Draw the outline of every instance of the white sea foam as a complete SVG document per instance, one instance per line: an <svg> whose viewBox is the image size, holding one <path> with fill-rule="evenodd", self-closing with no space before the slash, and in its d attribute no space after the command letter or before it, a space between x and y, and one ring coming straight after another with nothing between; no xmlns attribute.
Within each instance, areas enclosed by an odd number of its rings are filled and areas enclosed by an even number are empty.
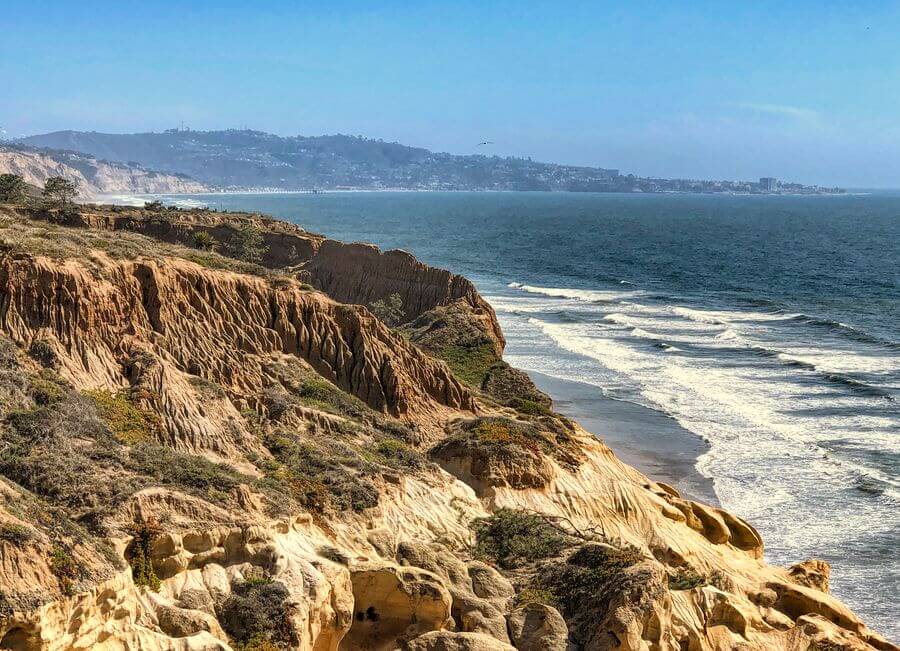
<svg viewBox="0 0 900 651"><path fill-rule="evenodd" d="M722 325L726 322L719 317L715 316L716 313L687 308L678 306L675 306L670 309L675 314L695 322L717 325Z"/></svg>
<svg viewBox="0 0 900 651"><path fill-rule="evenodd" d="M624 301L613 310L600 304L594 308L606 323L627 328L628 338L595 322L573 323L547 322L538 313L517 323L519 332L528 331L531 350L542 350L537 331L546 336L543 355L530 354L526 368L543 372L561 354L546 345L551 342L570 355L548 374L614 388L633 400L670 413L681 425L710 442L710 450L698 460L698 469L713 480L722 504L758 525L767 539L770 559L782 563L795 560L793 554L814 554L810 541L826 539L833 550L864 529L874 535L887 535L897 522L884 516L883 499L894 500L900 507L900 479L830 450L829 443L836 440L900 455L900 441L892 431L894 416L865 411L872 399L849 392L837 395L826 383L794 381L815 371L803 366L826 358L829 350L807 347L802 355L788 347L780 353L770 340L777 335L775 319L725 311L649 312ZM732 364L714 354L719 348L737 343L771 352L772 363ZM679 341L667 334L685 327L680 336L709 349L710 356L686 356L668 341ZM848 500L845 490L861 482L876 482L879 500ZM856 366L877 361L854 353L848 357ZM818 518L810 503L828 509L832 518ZM661 341L656 349L639 343L650 339ZM509 345L514 350L518 343L508 335ZM836 519L844 523L838 529L832 525Z"/></svg>
<svg viewBox="0 0 900 651"><path fill-rule="evenodd" d="M644 292L638 290L625 292L621 292L602 290L585 290L569 288L557 288L543 287L517 283L509 283L509 287L533 294L537 294L551 297L573 299L582 301L599 302L615 302L624 299L642 295Z"/></svg>

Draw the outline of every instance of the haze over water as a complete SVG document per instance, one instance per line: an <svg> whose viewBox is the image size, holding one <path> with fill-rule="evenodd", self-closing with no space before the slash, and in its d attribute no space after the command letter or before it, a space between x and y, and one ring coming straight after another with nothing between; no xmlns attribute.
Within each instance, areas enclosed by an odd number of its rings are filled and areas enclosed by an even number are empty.
<svg viewBox="0 0 900 651"><path fill-rule="evenodd" d="M833 563L832 589L875 629L896 640L900 634L895 596L900 588L900 351L900 194L883 193L838 197L473 193L350 193L315 195L213 195L190 198L214 207L270 213L341 240L361 240L410 251L422 260L471 277L496 309L508 340L507 360L524 369L592 384L607 395L662 410L711 445L696 467L712 479L721 504L761 530L770 561L786 565L816 556Z"/></svg>

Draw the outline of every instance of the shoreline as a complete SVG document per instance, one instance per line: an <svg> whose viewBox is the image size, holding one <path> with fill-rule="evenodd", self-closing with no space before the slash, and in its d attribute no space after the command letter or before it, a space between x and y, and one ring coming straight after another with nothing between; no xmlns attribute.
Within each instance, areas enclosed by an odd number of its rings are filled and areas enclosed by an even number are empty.
<svg viewBox="0 0 900 651"><path fill-rule="evenodd" d="M709 445L701 438L683 427L665 413L634 403L605 396L601 387L571 380L566 380L532 371L527 372L539 389L551 396L556 411L576 421L585 429L607 444L622 461L634 467L651 479L665 482L674 486L684 497L720 507L712 479L701 475L696 468L697 459L709 449Z"/></svg>

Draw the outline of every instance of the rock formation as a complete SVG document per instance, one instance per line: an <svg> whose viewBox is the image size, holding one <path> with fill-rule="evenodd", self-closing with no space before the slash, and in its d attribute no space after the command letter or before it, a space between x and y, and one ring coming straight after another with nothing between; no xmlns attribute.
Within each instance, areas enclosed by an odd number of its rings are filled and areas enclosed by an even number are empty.
<svg viewBox="0 0 900 651"><path fill-rule="evenodd" d="M49 177L60 176L77 183L80 197L87 199L98 194L139 193L194 193L208 191L208 187L184 175L152 171L139 166L102 161L90 156L76 153L5 146L0 148L0 174L16 174L32 185L43 187Z"/></svg>
<svg viewBox="0 0 900 651"><path fill-rule="evenodd" d="M422 265L407 254L339 243L260 216L194 211L117 209L87 206L65 211L0 205L0 649L82 649L529 650L895 649L828 592L828 564L811 560L786 569L766 564L761 539L751 525L724 510L694 502L624 464L601 441L558 414L525 376L502 364L503 337L489 304L460 276ZM391 329L365 307L393 293L402 297L404 323Z"/></svg>

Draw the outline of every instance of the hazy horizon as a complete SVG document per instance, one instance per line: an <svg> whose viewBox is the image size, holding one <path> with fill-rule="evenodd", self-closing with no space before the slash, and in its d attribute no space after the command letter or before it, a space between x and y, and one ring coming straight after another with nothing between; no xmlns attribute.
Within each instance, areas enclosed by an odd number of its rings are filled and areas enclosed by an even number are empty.
<svg viewBox="0 0 900 651"><path fill-rule="evenodd" d="M5 80L0 120L6 138L65 130L123 133L161 131L184 124L197 131L247 127L279 135L353 134L441 152L525 157L560 164L612 168L644 177L749 180L765 176L804 183L853 188L900 188L900 55L893 41L900 28L900 6L863 3L842 9L801 2L787 7L770 2L735 8L707 2L679 8L650 4L637 8L608 3L570 5L562 13L554 3L499 4L488 8L466 3L448 9L428 2L414 8L389 2L374 10L352 2L337 2L324 9L276 1L261 9L228 2L210 8L197 4L96 2L89 11L60 2L43 3L40 8L14 0L0 14L0 70Z"/></svg>

